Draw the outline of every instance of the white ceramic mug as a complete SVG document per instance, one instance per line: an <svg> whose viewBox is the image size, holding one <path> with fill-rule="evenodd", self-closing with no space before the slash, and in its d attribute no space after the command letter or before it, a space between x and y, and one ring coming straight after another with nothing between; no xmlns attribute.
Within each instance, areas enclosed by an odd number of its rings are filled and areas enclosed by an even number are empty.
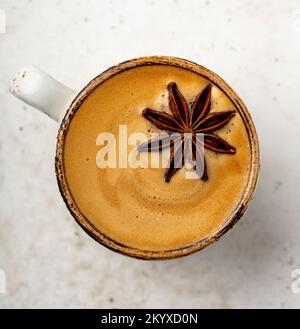
<svg viewBox="0 0 300 329"><path fill-rule="evenodd" d="M12 94L28 104L39 110L58 122L61 122L66 110L77 94L78 93L67 87L36 67L26 66L19 71L12 80L9 89Z"/></svg>
<svg viewBox="0 0 300 329"><path fill-rule="evenodd" d="M129 60L105 71L94 79L78 93L60 83L41 70L33 67L25 67L18 72L11 82L10 92L28 104L41 111L61 124L58 132L55 165L57 179L61 194L68 208L75 219L88 234L103 245L117 252L142 259L164 259L184 256L200 250L217 240L237 222L246 209L253 195L259 171L259 148L255 128L248 110L242 101L227 83L213 72L200 65L183 59L160 56L154 56ZM232 214L218 230L206 238L195 243L178 249L150 251L137 249L123 245L108 237L96 227L82 214L70 192L64 171L64 160L63 153L65 136L70 123L81 103L99 84L115 75L132 68L144 65L171 65L191 70L204 77L223 90L243 117L248 133L251 145L251 159L248 182L244 190L243 196L235 210Z"/></svg>

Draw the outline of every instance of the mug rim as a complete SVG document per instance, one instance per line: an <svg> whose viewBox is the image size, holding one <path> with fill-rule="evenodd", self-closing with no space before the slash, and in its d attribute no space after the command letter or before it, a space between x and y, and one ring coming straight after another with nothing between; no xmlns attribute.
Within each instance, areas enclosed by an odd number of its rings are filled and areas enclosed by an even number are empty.
<svg viewBox="0 0 300 329"><path fill-rule="evenodd" d="M247 208L249 203L253 196L258 179L260 164L258 139L255 127L249 111L241 99L229 85L220 77L212 71L196 63L182 58L166 56L146 56L132 59L111 67L101 73L89 82L77 95L69 106L61 123L57 136L55 163L55 168L56 176L60 192L67 207L76 221L91 237L104 246L116 252L129 256L145 260L154 259L170 259L185 256L201 250L216 241L237 223ZM102 83L115 75L127 70L142 66L147 66L151 65L163 65L179 67L193 72L205 78L222 90L231 101L240 115L244 123L250 143L250 153L251 157L248 178L246 185L243 191L243 195L235 209L223 224L217 230L206 237L192 244L175 249L152 251L139 249L126 246L110 238L103 233L83 215L73 198L67 182L64 170L64 143L71 120L82 103L91 92Z"/></svg>

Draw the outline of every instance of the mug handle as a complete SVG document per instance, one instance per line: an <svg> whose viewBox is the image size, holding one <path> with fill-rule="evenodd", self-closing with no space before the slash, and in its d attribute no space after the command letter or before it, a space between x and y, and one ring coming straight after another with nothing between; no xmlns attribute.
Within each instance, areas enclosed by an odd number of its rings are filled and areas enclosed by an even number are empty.
<svg viewBox="0 0 300 329"><path fill-rule="evenodd" d="M67 108L75 97L78 94L73 90L59 82L43 71L35 67L30 66L26 66L19 71L12 80L10 84L9 90L13 95L30 105L44 113L57 122L61 121Z"/></svg>

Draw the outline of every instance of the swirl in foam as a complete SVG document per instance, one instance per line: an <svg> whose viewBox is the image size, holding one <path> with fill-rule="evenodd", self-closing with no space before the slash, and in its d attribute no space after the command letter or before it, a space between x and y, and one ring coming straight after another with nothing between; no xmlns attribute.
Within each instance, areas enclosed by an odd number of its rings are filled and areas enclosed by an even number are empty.
<svg viewBox="0 0 300 329"><path fill-rule="evenodd" d="M128 168L124 169L116 168L99 169L96 164L96 155L99 148L95 141L100 132L110 132L118 136L118 128L120 124L128 126L128 133L141 132L150 137L150 133L158 131L142 117L141 112L146 107L168 111L166 84L175 80L186 99L191 100L208 84L207 80L197 74L178 67L162 65L153 65L134 68L115 75L98 86L83 102L70 123L65 142L64 155L66 179L73 197L84 216L103 233L118 243L142 250L169 250L192 244L210 235L222 225L238 205L247 181L250 161L250 142L242 119L238 113L227 126L218 131L218 135L236 147L237 152L234 156L217 154L206 150L209 178L207 182L186 179L184 170L179 170L169 183L164 183L164 168ZM225 94L214 85L212 91L212 111L231 110L235 107ZM132 151L133 145L127 151Z"/></svg>

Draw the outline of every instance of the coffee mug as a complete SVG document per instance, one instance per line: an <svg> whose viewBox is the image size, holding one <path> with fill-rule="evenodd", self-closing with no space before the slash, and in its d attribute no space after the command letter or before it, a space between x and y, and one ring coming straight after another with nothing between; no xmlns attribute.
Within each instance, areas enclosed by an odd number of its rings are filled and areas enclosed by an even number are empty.
<svg viewBox="0 0 300 329"><path fill-rule="evenodd" d="M133 59L112 67L97 76L78 93L60 83L38 68L27 66L20 70L13 79L10 86L10 92L28 104L46 114L61 125L58 131L55 161L55 168L58 185L62 196L69 210L79 225L93 238L101 244L117 252L140 259L167 259L185 256L200 250L217 240L235 224L242 216L253 196L259 172L259 150L258 141L254 124L244 103L226 82L214 73L201 65L179 58L160 56L153 56ZM237 203L231 211L224 214L224 218L214 227L209 227L208 234L198 239L195 235L188 244L176 241L176 233L180 240L185 232L194 231L196 227L201 232L201 227L183 223L186 215L177 207L178 215L176 224L179 230L173 230L172 240L156 248L155 244L151 245L150 233L145 235L145 249L143 245L142 236L132 243L120 238L114 238L113 234L109 234L101 229L101 225L96 225L87 214L81 210L71 190L66 176L64 151L67 133L71 123L82 105L92 94L96 88L109 81L113 81L112 78L141 67L151 70L169 67L178 69L178 80L185 71L194 75L213 86L214 97L225 97L234 109L243 125L248 142L247 151L247 176L239 194ZM169 81L168 86L161 86L169 91L169 100L175 92L177 99L181 95L174 83ZM160 237L156 239L153 234L153 241L164 240L164 231L153 224L153 233ZM123 222L118 217L119 222L115 227L116 232ZM130 236L129 228L127 234L122 227L124 232L123 236ZM194 102L203 97L204 90ZM206 189L207 183L203 183L202 190ZM173 207L168 207L170 217ZM211 102L210 106L216 106L217 102ZM144 71L143 76L147 75L150 71ZM141 231L137 231L134 235L138 236ZM222 211L220 199L218 206ZM137 224L142 228L145 223ZM140 184L140 190L146 188ZM216 148L214 143L209 148ZM223 142L224 147L230 144ZM237 149L238 155L243 152ZM240 165L235 161L236 168ZM230 187L230 177L227 184ZM212 194L211 190L207 189L208 193ZM195 223L190 220L186 223ZM161 204L156 204L157 209ZM163 220L158 225L163 225ZM165 96L164 92L161 96Z"/></svg>

